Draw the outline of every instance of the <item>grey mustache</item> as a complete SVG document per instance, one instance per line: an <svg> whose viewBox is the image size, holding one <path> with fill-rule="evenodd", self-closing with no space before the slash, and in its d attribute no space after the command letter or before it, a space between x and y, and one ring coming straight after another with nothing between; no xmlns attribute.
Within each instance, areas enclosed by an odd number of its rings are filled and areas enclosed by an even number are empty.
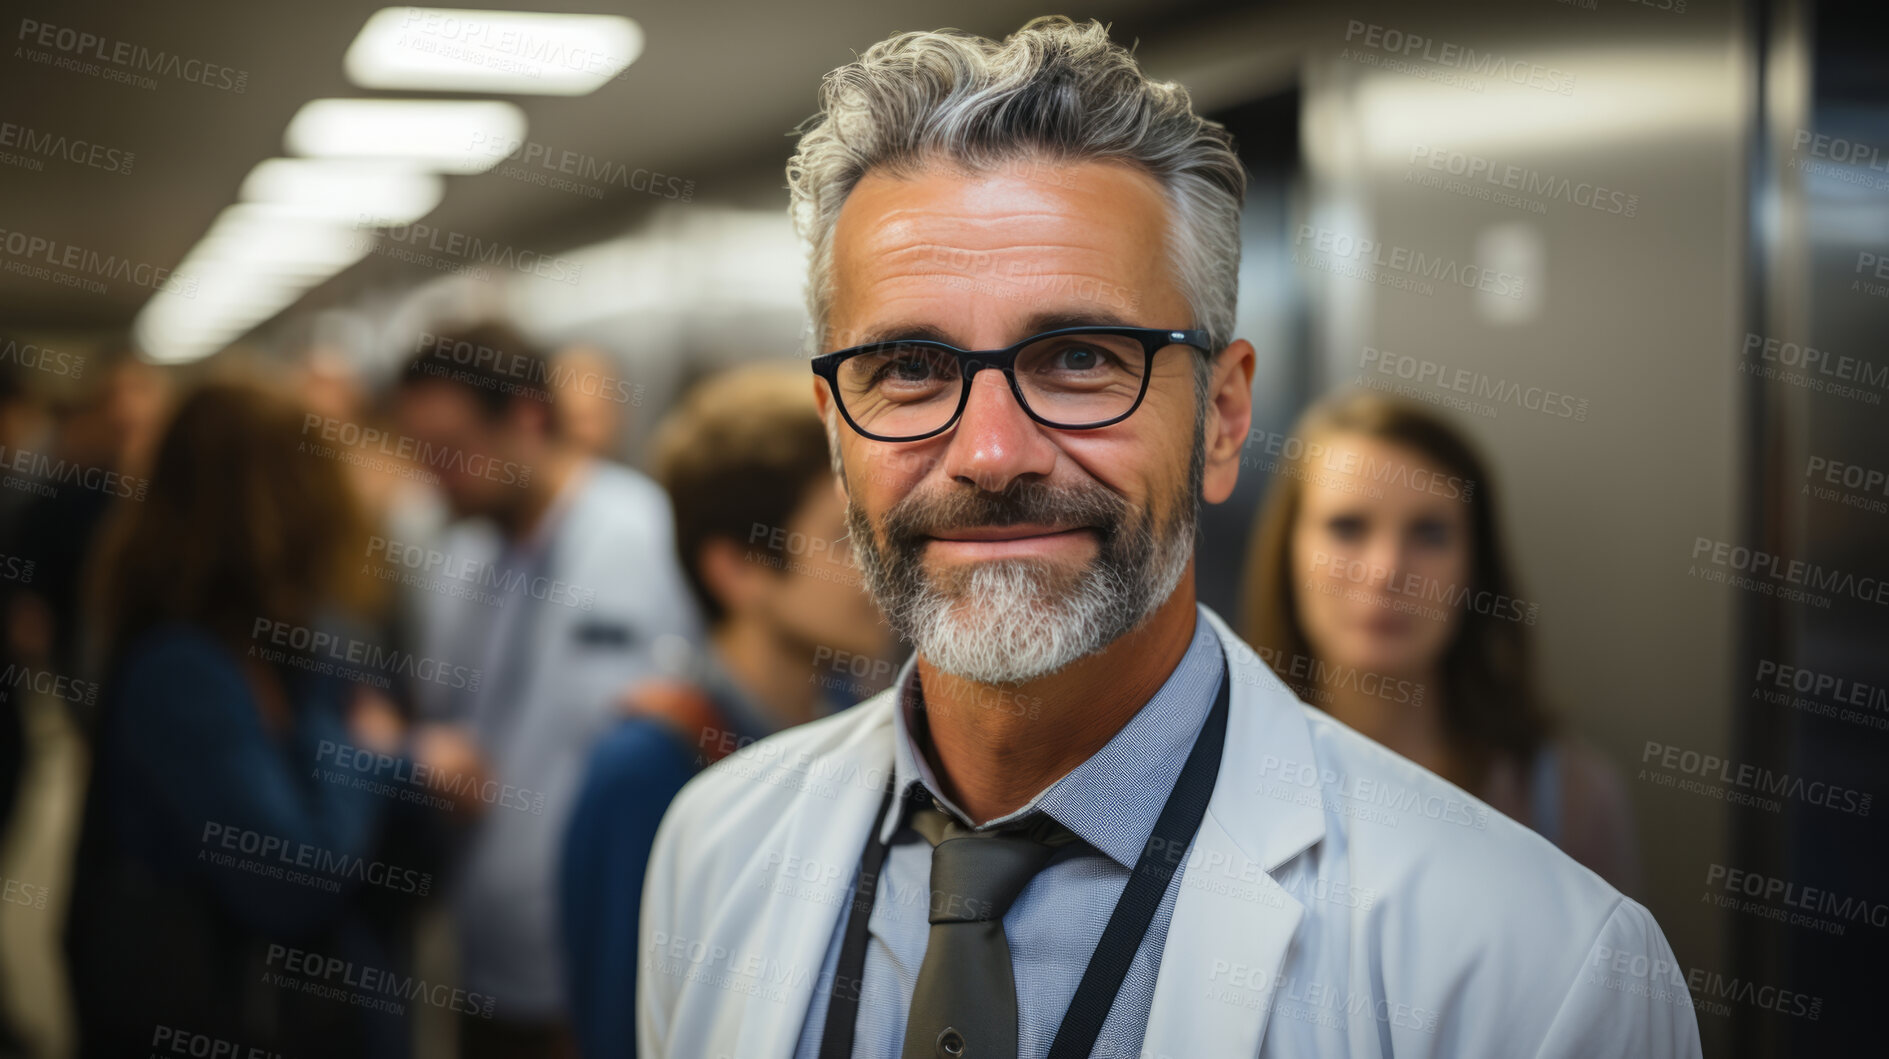
<svg viewBox="0 0 1889 1059"><path fill-rule="evenodd" d="M884 517L884 530L892 540L907 542L967 528L989 528L1031 523L1096 529L1109 537L1121 523L1129 505L1113 494L1099 487L1093 490L1030 490L1013 493L993 493L985 491L954 492L942 498L912 495L903 500Z"/></svg>

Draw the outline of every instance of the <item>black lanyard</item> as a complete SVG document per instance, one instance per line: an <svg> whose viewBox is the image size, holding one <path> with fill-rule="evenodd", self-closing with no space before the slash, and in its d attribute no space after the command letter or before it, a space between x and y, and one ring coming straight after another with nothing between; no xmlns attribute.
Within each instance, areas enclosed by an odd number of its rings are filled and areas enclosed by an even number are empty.
<svg viewBox="0 0 1889 1059"><path fill-rule="evenodd" d="M1217 778L1224 743L1230 694L1230 675L1223 655L1219 692L1131 877L1111 915L1050 1048L1047 1059L1085 1059L1091 1051L1157 909L1204 816ZM868 936L868 923L888 845L880 837L895 798L888 789L863 854L830 998L819 1059L850 1059L854 1042Z"/></svg>

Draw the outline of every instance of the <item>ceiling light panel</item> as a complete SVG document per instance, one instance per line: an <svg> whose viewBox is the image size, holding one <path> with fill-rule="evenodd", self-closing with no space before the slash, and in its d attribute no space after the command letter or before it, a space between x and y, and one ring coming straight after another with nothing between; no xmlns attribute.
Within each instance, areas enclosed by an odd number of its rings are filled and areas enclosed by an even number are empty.
<svg viewBox="0 0 1889 1059"><path fill-rule="evenodd" d="M643 49L643 33L636 21L618 16L405 7L385 8L370 16L345 55L347 76L360 87L380 89L482 92L573 96L591 93L623 72Z"/></svg>

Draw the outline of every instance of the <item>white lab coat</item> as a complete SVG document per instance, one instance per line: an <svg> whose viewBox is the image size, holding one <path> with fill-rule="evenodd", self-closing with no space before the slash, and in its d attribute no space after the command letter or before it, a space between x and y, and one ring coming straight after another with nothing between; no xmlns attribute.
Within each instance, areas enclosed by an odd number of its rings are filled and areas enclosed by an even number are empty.
<svg viewBox="0 0 1889 1059"><path fill-rule="evenodd" d="M1226 652L1232 686L1226 743L1210 807L1189 852L1159 969L1143 1050L1144 1059L1222 1059L1241 1056L1690 1057L1701 1055L1695 1016L1672 952L1651 914L1540 837L1447 782L1300 702L1219 617L1205 610ZM846 712L775 736L710 768L682 791L662 823L650 865L641 915L637 1031L642 1059L788 1059L794 1052L822 963L892 765L892 689Z"/></svg>

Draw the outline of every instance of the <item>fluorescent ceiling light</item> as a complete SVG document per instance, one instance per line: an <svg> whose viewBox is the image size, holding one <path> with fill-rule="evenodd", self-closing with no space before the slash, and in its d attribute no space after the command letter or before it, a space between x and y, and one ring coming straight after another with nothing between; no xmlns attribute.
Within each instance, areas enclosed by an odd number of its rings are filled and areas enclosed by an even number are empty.
<svg viewBox="0 0 1889 1059"><path fill-rule="evenodd" d="M198 359L215 352L252 327L256 319L244 319L226 311L206 310L173 294L161 293L150 301L134 323L134 332L139 346L153 359L161 362L176 363Z"/></svg>
<svg viewBox="0 0 1889 1059"><path fill-rule="evenodd" d="M260 162L242 183L241 200L305 217L354 224L393 225L410 224L432 211L443 198L444 184L438 175L402 163L366 160L330 160L277 158Z"/></svg>
<svg viewBox="0 0 1889 1059"><path fill-rule="evenodd" d="M243 285L240 277L233 277L231 283L199 290L197 296L189 298L163 291L144 306L134 326L138 342L153 359L172 363L197 359L211 354L293 302L306 290L306 285L287 287L273 284Z"/></svg>
<svg viewBox="0 0 1889 1059"><path fill-rule="evenodd" d="M320 99L305 104L292 119L284 137L288 149L293 154L324 158L400 160L442 172L462 174L482 173L496 165L524 139L525 115L516 105L500 101L425 101L346 99Z"/></svg>
<svg viewBox="0 0 1889 1059"><path fill-rule="evenodd" d="M619 16L404 7L383 9L370 16L346 53L345 70L358 86L381 89L487 92L573 96L590 93L621 73L643 49L643 33L636 21Z"/></svg>
<svg viewBox="0 0 1889 1059"><path fill-rule="evenodd" d="M366 253L375 237L371 230L317 220L255 204L240 204L223 209L187 259L233 259L245 262L317 265L351 264Z"/></svg>
<svg viewBox="0 0 1889 1059"><path fill-rule="evenodd" d="M197 281L192 296L171 301L174 312L194 321L208 321L221 316L241 316L251 306L265 302L286 303L326 279L325 275L282 276L235 270L213 269L192 274L190 278Z"/></svg>
<svg viewBox="0 0 1889 1059"><path fill-rule="evenodd" d="M135 325L139 342L154 360L177 363L207 356L296 301L302 294L366 256L378 238L370 226L351 226L315 218L278 205L244 203L225 208L175 270L176 278L189 281L189 288L159 291L141 310Z"/></svg>

